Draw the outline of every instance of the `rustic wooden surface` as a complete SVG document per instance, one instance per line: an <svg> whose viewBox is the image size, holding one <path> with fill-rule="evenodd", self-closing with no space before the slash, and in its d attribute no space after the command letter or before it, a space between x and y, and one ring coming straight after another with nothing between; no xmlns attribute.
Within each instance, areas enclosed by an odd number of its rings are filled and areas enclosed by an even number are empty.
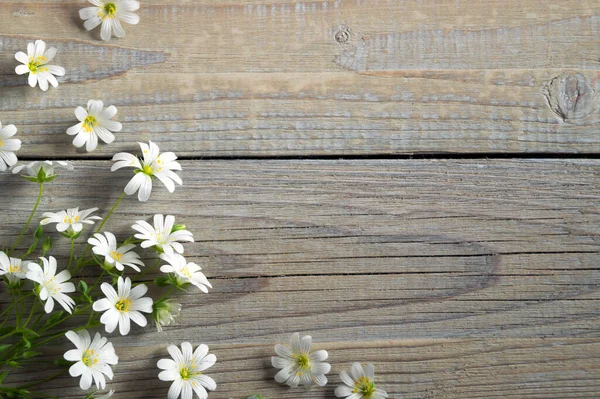
<svg viewBox="0 0 600 399"><path fill-rule="evenodd" d="M166 356L165 344L186 341L209 344L219 360L211 372L219 387L209 398L241 398L258 391L270 399L332 398L339 371L355 361L375 363L380 385L394 398L600 398L600 211L600 133L600 3L596 0L510 0L499 2L468 0L327 0L323 1L177 0L142 1L139 26L125 26L127 38L105 42L83 29L78 13L86 1L0 0L0 121L17 125L23 146L18 155L27 160L51 158L76 160L76 171L48 185L41 210L97 206L106 213L128 179L128 171L109 173L111 155L120 151L136 152L137 142L151 140L182 157L184 186L171 195L157 185L148 204L128 197L107 227L124 237L133 221L161 212L173 214L191 229L197 241L185 248L215 285L210 294L182 295L183 321L162 333L136 328L129 337L112 337L120 357L113 385L118 399L167 397L168 384L157 380L156 360ZM275 384L269 360L274 346L296 331L313 336L318 347L328 349L333 368L327 389L287 389ZM92 97L117 106L124 126L115 143L88 154L75 149L65 131L76 122L72 111ZM60 50L55 62L68 70L60 86L45 93L28 88L25 77L14 75L14 53L39 37ZM0 238L12 243L35 200L35 187L9 174L0 174ZM66 376L47 391L65 398L81 397L75 380ZM65 253L65 242L58 242L56 254ZM417 159L402 159L411 154L432 155Z"/></svg>
<svg viewBox="0 0 600 399"><path fill-rule="evenodd" d="M373 361L382 372L381 381L392 395L411 398L504 397L596 397L600 390L599 335L600 219L597 204L600 195L599 160L532 160L208 161L183 161L184 186L170 196L163 187L156 190L148 204L129 197L106 227L127 236L132 222L166 208L194 231L197 242L185 247L203 268L215 287L208 296L197 293L180 297L184 306L182 323L163 334L135 328L132 336L112 338L126 362L120 366L115 387L129 397L164 397L165 385L155 380L154 361L164 354L164 344L190 340L210 344L221 361L213 372L221 385L213 396L226 397L259 390L271 398L330 397L333 389L302 391L279 388L271 379L274 371L267 365L273 346L294 330L312 334L319 346L330 350L335 372L355 360ZM62 209L75 204L85 207L99 206L105 212L129 177L127 172L110 173L110 161L76 162L77 171L50 184L43 208ZM36 187L13 177L13 194L0 201L0 213L13 215L0 227L0 235L12 240L35 197ZM147 380L148 391L138 395L137 378ZM66 253L65 241L55 252ZM340 380L334 373L330 379L333 385Z"/></svg>

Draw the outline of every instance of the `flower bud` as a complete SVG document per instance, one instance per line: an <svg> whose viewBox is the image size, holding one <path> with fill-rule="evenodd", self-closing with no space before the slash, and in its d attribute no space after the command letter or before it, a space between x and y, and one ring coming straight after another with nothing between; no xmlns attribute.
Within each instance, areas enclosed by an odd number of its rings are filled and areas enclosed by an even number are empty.
<svg viewBox="0 0 600 399"><path fill-rule="evenodd" d="M184 230L186 229L186 225L184 224L174 224L171 230L171 233L178 231Z"/></svg>
<svg viewBox="0 0 600 399"><path fill-rule="evenodd" d="M43 226L41 225L39 225L36 229L34 233L34 238L38 240L42 238L43 234Z"/></svg>
<svg viewBox="0 0 600 399"><path fill-rule="evenodd" d="M169 299L160 299L153 304L153 310L152 315L155 322L158 331L161 332L163 326L167 326L173 324L179 316L181 309L181 304L180 304Z"/></svg>
<svg viewBox="0 0 600 399"><path fill-rule="evenodd" d="M44 241L42 246L43 252L43 257L52 247L52 243L53 245L52 238L50 237L46 237Z"/></svg>

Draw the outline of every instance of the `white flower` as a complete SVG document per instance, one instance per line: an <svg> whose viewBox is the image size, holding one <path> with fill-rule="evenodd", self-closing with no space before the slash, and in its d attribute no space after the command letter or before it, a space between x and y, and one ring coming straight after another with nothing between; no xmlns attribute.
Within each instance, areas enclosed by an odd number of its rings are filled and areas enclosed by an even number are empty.
<svg viewBox="0 0 600 399"><path fill-rule="evenodd" d="M153 302L151 298L142 296L147 292L147 286L144 284L140 284L131 289L131 281L128 277L124 280L121 276L118 279L118 293L109 283L102 283L101 288L106 297L99 300L93 303L93 311L104 312L100 320L105 326L106 332L110 333L113 332L118 324L120 335L127 335L130 330L130 320L142 327L147 326L147 319L139 312L152 313L152 306Z"/></svg>
<svg viewBox="0 0 600 399"><path fill-rule="evenodd" d="M343 370L340 374L340 378L345 385L338 386L335 390L336 397L351 399L383 399L388 397L388 395L385 391L375 387L374 380L374 366L371 364L367 364L364 371L360 363L357 362L352 365L350 372Z"/></svg>
<svg viewBox="0 0 600 399"><path fill-rule="evenodd" d="M101 24L101 36L102 40L110 40L113 30L116 37L120 38L125 36L125 32L120 21L134 25L138 24L140 19L138 15L132 12L140 9L140 2L132 0L110 0L106 1L98 0L88 0L95 6L83 8L79 11L80 19L85 20L84 25L85 29L89 31Z"/></svg>
<svg viewBox="0 0 600 399"><path fill-rule="evenodd" d="M160 299L153 304L153 318L155 322L158 332L162 332L162 327L170 325L174 323L179 316L181 309L181 304L178 303L169 299Z"/></svg>
<svg viewBox="0 0 600 399"><path fill-rule="evenodd" d="M8 279L9 285L15 285L21 280L26 278L26 271L27 271L22 263L22 260L18 258L8 257L4 252L0 251L0 276L3 275Z"/></svg>
<svg viewBox="0 0 600 399"><path fill-rule="evenodd" d="M140 256L131 250L136 246L133 244L125 244L117 248L117 244L115 236L109 232L105 232L104 234L98 233L94 234L94 236L88 239L88 243L93 246L92 251L96 254L105 257L105 262L112 266L116 266L117 270L122 271L124 270L124 266L128 266L139 272L141 271L138 265L144 267L144 263L140 260Z"/></svg>
<svg viewBox="0 0 600 399"><path fill-rule="evenodd" d="M274 347L278 357L271 357L272 365L276 368L281 369L275 376L275 380L280 383L284 383L292 387L296 387L299 385L309 385L316 384L320 386L326 385L327 381L325 375L329 372L331 368L330 364L324 362L328 357L327 351L323 350L319 350L311 353L310 349L312 341L312 337L307 335L300 339L298 333L294 333L290 338L290 347L278 344Z"/></svg>
<svg viewBox="0 0 600 399"><path fill-rule="evenodd" d="M159 257L169 263L169 265L164 265L160 267L161 272L166 273L174 273L177 277L178 281L182 283L190 283L196 286L204 293L208 293L208 288L212 288L212 286L204 274L200 271L201 267L195 263L191 262L188 263L186 259L181 255L175 253L169 254L164 253Z"/></svg>
<svg viewBox="0 0 600 399"><path fill-rule="evenodd" d="M62 161L51 161L36 161L26 164L15 165L12 169L13 174L20 173L24 168L28 175L21 175L31 181L40 182L45 182L53 180L57 176L54 169L64 169L71 172L74 168L72 162Z"/></svg>
<svg viewBox="0 0 600 399"><path fill-rule="evenodd" d="M56 47L51 47L46 50L46 43L41 40L36 40L35 43L28 43L27 48L27 54L20 51L15 54L15 59L23 64L16 67L15 71L19 76L29 72L28 82L31 87L35 87L39 82L39 87L44 91L48 90L48 83L55 87L59 86L55 76L65 76L65 70L63 67L47 64L53 59L57 52Z"/></svg>
<svg viewBox="0 0 600 399"><path fill-rule="evenodd" d="M196 350L192 353L192 345L188 342L181 343L181 351L176 345L170 345L167 349L173 359L160 359L157 363L157 367L162 370L158 376L161 381L173 381L168 393L168 399L176 399L181 395L181 399L192 399L194 391L199 399L206 399L208 396L206 389L213 391L217 388L214 380L203 373L207 369L216 363L216 356L208 353L209 347L203 344L199 345Z"/></svg>
<svg viewBox="0 0 600 399"><path fill-rule="evenodd" d="M70 367L69 372L72 377L76 377L81 376L80 385L81 389L85 390L89 389L93 381L98 389L104 389L106 385L105 374L111 381L114 375L110 366L118 364L118 357L115 353L112 343L107 342L107 338L103 337L97 332L92 341L88 331L84 329L78 332L70 331L66 332L65 336L75 345L77 349L71 349L64 354L65 360L77 362ZM112 396L112 391L105 397L106 398Z"/></svg>
<svg viewBox="0 0 600 399"><path fill-rule="evenodd" d="M124 190L127 195L131 195L139 190L138 195L139 201L147 201L150 196L152 188L152 178L156 177L163 183L169 192L174 192L175 188L175 182L182 186L182 180L173 170L181 170L180 164L176 162L177 156L172 152L167 152L160 154L158 146L150 140L149 144L139 143L143 153L143 160L129 153L118 153L114 155L112 160L115 162L111 168L111 172L124 167L131 167L135 168L135 175L126 186Z"/></svg>
<svg viewBox="0 0 600 399"><path fill-rule="evenodd" d="M174 252L183 253L184 251L183 245L179 242L194 242L192 233L185 229L185 226L179 225L175 225L175 217L169 214L165 217L161 214L156 214L153 218L154 227L145 221L139 220L131 227L140 233L133 237L144 240L140 245L142 248L155 247L159 250L167 254L173 254Z"/></svg>
<svg viewBox="0 0 600 399"><path fill-rule="evenodd" d="M78 148L82 147L85 143L87 152L95 150L97 146L99 138L107 144L113 143L115 137L112 132L120 132L123 125L119 122L111 120L117 113L117 108L112 105L104 109L104 105L102 101L98 100L89 100L87 104L87 110L80 106L75 109L75 115L80 122L66 130L68 135L76 135L73 141L73 145Z"/></svg>
<svg viewBox="0 0 600 399"><path fill-rule="evenodd" d="M8 168L16 164L17 158L14 152L21 148L21 141L18 139L11 139L10 137L14 136L18 130L13 124L3 127L0 121L0 171L4 171Z"/></svg>
<svg viewBox="0 0 600 399"><path fill-rule="evenodd" d="M56 229L60 232L66 232L72 235L80 233L83 228L83 224L93 225L95 220L102 219L98 216L88 216L92 213L99 209L97 208L92 208L85 210L79 211L77 207L65 210L55 213L51 212L47 212L43 214L44 219L41 220L40 225L46 225L50 223L57 223Z"/></svg>
<svg viewBox="0 0 600 399"><path fill-rule="evenodd" d="M53 255L48 258L40 257L43 263L43 269L37 263L27 263L28 270L26 274L27 278L39 284L39 296L42 301L46 301L44 308L46 313L52 312L54 305L54 299L68 312L71 313L72 309L75 305L75 301L65 293L75 292L75 287L73 283L67 282L71 277L69 270L64 270L56 275L57 264Z"/></svg>

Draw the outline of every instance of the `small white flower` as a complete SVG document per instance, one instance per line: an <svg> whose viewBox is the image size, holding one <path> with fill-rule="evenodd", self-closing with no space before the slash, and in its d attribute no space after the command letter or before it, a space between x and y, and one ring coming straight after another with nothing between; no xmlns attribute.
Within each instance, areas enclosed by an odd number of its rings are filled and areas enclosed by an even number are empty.
<svg viewBox="0 0 600 399"><path fill-rule="evenodd" d="M149 199L152 189L152 178L156 177L163 183L169 192L174 192L175 188L175 182L182 186L182 180L173 170L181 170L180 164L176 162L177 156L172 152L165 152L160 154L159 147L150 140L149 144L139 143L143 153L143 160L129 153L118 153L114 155L112 160L115 162L111 168L111 172L124 167L131 167L135 169L135 175L126 186L124 190L127 195L131 195L138 191L138 200L144 202Z"/></svg>
<svg viewBox="0 0 600 399"><path fill-rule="evenodd" d="M84 329L78 332L70 331L66 332L66 337L75 345L77 349L71 349L64 354L65 360L77 362L70 367L69 372L72 377L76 377L81 376L80 385L81 389L86 390L90 388L93 380L98 389L104 389L106 385L105 374L111 381L113 377L113 373L110 365L116 365L118 362L118 357L115 353L114 346L97 332L92 340L88 331ZM112 396L113 391L110 391L104 398Z"/></svg>
<svg viewBox="0 0 600 399"><path fill-rule="evenodd" d="M51 161L36 161L26 164L15 165L12 169L13 174L20 173L24 168L27 174L28 175L21 175L29 180L37 182L45 182L53 180L57 176L54 169L64 169L71 172L74 168L72 163L67 161Z"/></svg>
<svg viewBox="0 0 600 399"><path fill-rule="evenodd" d="M68 135L76 135L73 141L73 145L78 148L82 147L85 143L87 152L95 150L97 146L99 138L107 144L113 143L115 137L112 132L118 132L122 130L122 123L111 120L117 113L117 108L112 105L104 109L104 105L102 101L98 100L89 100L87 104L87 110L80 106L75 109L75 115L80 122L66 130Z"/></svg>
<svg viewBox="0 0 600 399"><path fill-rule="evenodd" d="M28 270L26 274L27 278L39 284L39 296L42 301L46 301L44 309L46 313L51 313L54 307L54 299L68 312L71 313L72 309L75 305L75 301L65 293L75 292L75 287L73 283L67 282L71 277L69 270L64 270L56 274L57 265L56 260L52 255L48 258L40 257L43 263L43 269L37 263L27 263Z"/></svg>
<svg viewBox="0 0 600 399"><path fill-rule="evenodd" d="M203 344L199 345L193 353L192 345L188 342L181 343L181 351L176 345L170 345L167 349L173 359L160 359L157 363L157 367L162 370L158 376L161 381L173 381L168 393L168 399L176 399L181 395L181 399L193 399L193 392L201 399L206 399L208 396L206 389L213 391L217 388L214 380L203 373L207 369L214 365L217 357L213 354L208 354L209 348Z"/></svg>
<svg viewBox="0 0 600 399"><path fill-rule="evenodd" d="M169 263L169 265L164 265L160 267L161 272L166 273L174 273L180 283L190 283L196 286L204 293L208 293L208 288L212 288L212 286L204 274L200 271L201 267L195 263L191 262L188 263L186 259L181 255L174 253L169 255L165 253L160 255L159 257Z"/></svg>
<svg viewBox="0 0 600 399"><path fill-rule="evenodd" d="M19 76L29 72L28 82L31 87L35 87L39 82L39 87L44 91L48 90L48 83L55 87L59 86L55 76L65 76L65 70L63 67L47 64L53 59L57 52L56 47L51 47L46 50L46 43L41 40L36 40L35 43L28 43L27 50L27 54L20 51L15 54L15 59L23 64L16 67L15 71Z"/></svg>
<svg viewBox="0 0 600 399"><path fill-rule="evenodd" d="M44 219L41 220L40 225L46 225L50 223L57 223L56 229L61 233L65 232L70 235L75 235L81 232L84 224L94 225L94 220L102 219L98 216L88 216L92 213L99 209L97 208L92 208L80 211L77 207L65 210L54 213L52 212L47 212L43 214Z"/></svg>
<svg viewBox="0 0 600 399"><path fill-rule="evenodd" d="M144 267L144 263L140 260L140 256L131 250L136 246L133 244L125 244L117 248L117 244L115 236L109 232L105 232L104 234L98 233L94 234L94 236L88 239L88 243L93 246L92 251L96 254L104 257L107 264L111 266L115 266L119 271L124 271L124 266L128 266L140 273L140 269L138 266Z"/></svg>
<svg viewBox="0 0 600 399"><path fill-rule="evenodd" d="M162 327L170 325L174 323L179 316L181 309L181 304L178 303L169 299L161 299L153 304L153 318L155 322L158 332L162 332Z"/></svg>
<svg viewBox="0 0 600 399"><path fill-rule="evenodd" d="M21 259L18 258L8 257L4 252L0 251L0 276L3 275L8 279L9 285L16 285L21 280L26 278L26 273L27 271L24 266Z"/></svg>
<svg viewBox="0 0 600 399"><path fill-rule="evenodd" d="M21 141L18 139L11 139L10 137L14 136L17 132L17 128L13 125L7 125L3 128L0 121L0 171L4 171L8 168L16 164L17 158L13 151L18 151L21 147Z"/></svg>
<svg viewBox="0 0 600 399"><path fill-rule="evenodd" d="M101 288L106 297L99 300L93 303L93 310L99 312L104 312L100 320L105 326L106 332L110 333L113 332L118 324L120 335L127 335L130 330L130 320L142 327L147 326L147 321L145 317L141 312L152 313L153 300L149 297L142 297L147 291L147 286L144 284L140 284L131 289L131 279L127 277L124 281L123 277L118 277L118 293L109 283L102 283Z"/></svg>
<svg viewBox="0 0 600 399"><path fill-rule="evenodd" d="M327 351L323 350L318 350L311 353L310 349L312 341L312 337L307 335L300 339L298 333L294 333L290 338L290 347L278 344L275 347L275 351L278 356L270 358L274 368L281 369L275 376L275 380L280 383L284 383L292 387L296 387L299 385L310 385L315 384L322 386L327 385L327 378L324 376L329 372L331 368L330 364L324 362L328 357Z"/></svg>
<svg viewBox="0 0 600 399"><path fill-rule="evenodd" d="M184 251L183 245L179 242L194 242L192 233L185 229L185 226L175 225L175 217L169 214L165 217L161 214L156 214L153 218L154 227L145 221L139 220L131 227L140 233L133 236L144 241L140 244L142 248L155 247L159 250L167 254L173 254L174 252L183 253Z"/></svg>
<svg viewBox="0 0 600 399"><path fill-rule="evenodd" d="M83 8L79 11L80 19L85 20L84 25L85 29L89 31L101 24L101 36L102 40L110 40L114 31L115 36L120 38L125 36L125 32L120 21L134 25L138 24L140 19L138 15L132 12L140 9L140 2L132 0L110 0L106 1L98 0L88 0L95 6Z"/></svg>
<svg viewBox="0 0 600 399"><path fill-rule="evenodd" d="M351 399L383 399L388 397L388 395L385 391L375 387L374 378L374 366L371 364L367 364L364 371L360 363L357 362L352 365L350 372L343 370L340 374L340 378L345 385L338 386L335 390L336 397Z"/></svg>

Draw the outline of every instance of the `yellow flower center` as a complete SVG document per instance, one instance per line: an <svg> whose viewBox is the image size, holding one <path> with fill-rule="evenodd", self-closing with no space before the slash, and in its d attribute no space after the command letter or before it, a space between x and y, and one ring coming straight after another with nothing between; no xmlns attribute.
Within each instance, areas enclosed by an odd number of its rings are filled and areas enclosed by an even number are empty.
<svg viewBox="0 0 600 399"><path fill-rule="evenodd" d="M192 275L188 267L186 266L181 269L181 274L186 277L191 279Z"/></svg>
<svg viewBox="0 0 600 399"><path fill-rule="evenodd" d="M28 65L28 67L31 73L35 74L38 72L43 72L48 71L48 68L44 67L44 62L48 60L43 56L40 56L35 59L31 56Z"/></svg>
<svg viewBox="0 0 600 399"><path fill-rule="evenodd" d="M115 304L115 308L120 312L128 312L131 304L131 301L128 299L121 299Z"/></svg>
<svg viewBox="0 0 600 399"><path fill-rule="evenodd" d="M83 122L83 128L86 132L90 133L97 124L97 119L93 116L87 116Z"/></svg>
<svg viewBox="0 0 600 399"><path fill-rule="evenodd" d="M195 366L196 365L192 364L192 367L186 366L180 368L180 375L183 380L187 380L194 376L196 376L202 374L201 372L195 371L194 372Z"/></svg>
<svg viewBox="0 0 600 399"><path fill-rule="evenodd" d="M0 147L3 147L4 146L4 142L0 140Z"/></svg>
<svg viewBox="0 0 600 399"><path fill-rule="evenodd" d="M88 367L90 367L98 362L98 355L93 349L89 349L84 352L84 353L82 357L82 362Z"/></svg>
<svg viewBox="0 0 600 399"><path fill-rule="evenodd" d="M116 251L111 251L110 254L111 257L117 261L120 262L122 258L123 254L115 252Z"/></svg>
<svg viewBox="0 0 600 399"><path fill-rule="evenodd" d="M63 220L63 223L67 224L71 224L76 223L80 221L80 215L76 215L75 217L65 216Z"/></svg>
<svg viewBox="0 0 600 399"><path fill-rule="evenodd" d="M142 169L142 171L144 174L151 175L153 174L153 170L151 166L149 165L144 165Z"/></svg>
<svg viewBox="0 0 600 399"><path fill-rule="evenodd" d="M9 268L9 272L12 273L17 273L20 269L20 267L16 265L10 265Z"/></svg>
<svg viewBox="0 0 600 399"><path fill-rule="evenodd" d="M114 18L116 10L116 5L113 3L106 3L104 6L104 12L106 17L110 18Z"/></svg>
<svg viewBox="0 0 600 399"><path fill-rule="evenodd" d="M371 398L375 391L375 385L373 381L371 381L369 377L363 376L356 380L354 388L352 392L361 394L363 398L367 399Z"/></svg>
<svg viewBox="0 0 600 399"><path fill-rule="evenodd" d="M306 370L308 367L309 369L309 360L307 356L305 355L298 355L296 358L296 363L299 369L304 370Z"/></svg>
<svg viewBox="0 0 600 399"><path fill-rule="evenodd" d="M56 277L52 277L46 281L44 285L46 289L50 292L51 296L53 296L60 292L62 289L58 283L56 281Z"/></svg>

